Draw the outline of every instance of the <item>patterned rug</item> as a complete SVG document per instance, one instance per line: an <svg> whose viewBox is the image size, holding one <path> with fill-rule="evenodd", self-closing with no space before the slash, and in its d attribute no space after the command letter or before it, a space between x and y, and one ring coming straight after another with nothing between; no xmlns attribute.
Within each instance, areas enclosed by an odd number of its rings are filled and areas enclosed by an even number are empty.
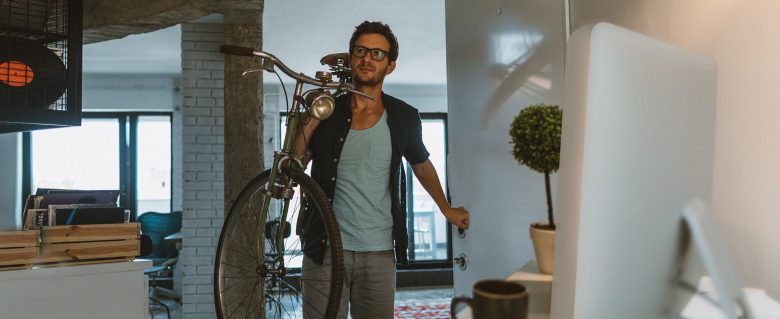
<svg viewBox="0 0 780 319"><path fill-rule="evenodd" d="M395 319L418 318L443 319L449 319L450 317L449 312L451 299L441 299L419 300L415 301L411 300L402 302L395 305L394 317Z"/></svg>

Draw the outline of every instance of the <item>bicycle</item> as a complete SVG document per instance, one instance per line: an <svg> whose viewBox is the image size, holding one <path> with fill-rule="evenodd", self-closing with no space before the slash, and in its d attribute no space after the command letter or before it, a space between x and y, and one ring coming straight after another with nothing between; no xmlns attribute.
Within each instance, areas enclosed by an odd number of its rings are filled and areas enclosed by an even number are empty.
<svg viewBox="0 0 780 319"><path fill-rule="evenodd" d="M307 303L301 296L301 289L309 289L324 296L328 301L326 309L314 309L317 318L333 318L337 315L343 285L343 255L338 225L325 194L313 179L304 173L304 162L295 154L294 143L296 131L305 114L320 119L325 119L334 111L335 101L329 90L336 90L336 95L347 92L364 95L354 89L349 80L351 74L346 53L325 56L320 62L329 66L332 72L317 72L314 78L292 71L271 53L238 46L221 46L220 51L226 54L261 58L261 68L244 71L243 75L253 72L264 71L275 73L281 79L275 67L296 81L291 107L288 113L287 129L281 150L275 152L272 167L256 177L245 186L228 212L221 232L216 254L214 274L214 296L218 318L268 318L299 317L299 312ZM301 273L291 269L302 261L301 239L290 239L293 228L300 235L301 222L310 222L320 217L325 226L331 260L331 275L328 291L316 290L311 283L304 281ZM315 88L302 93L304 84L313 85ZM332 80L333 74L338 78L337 82Z"/></svg>

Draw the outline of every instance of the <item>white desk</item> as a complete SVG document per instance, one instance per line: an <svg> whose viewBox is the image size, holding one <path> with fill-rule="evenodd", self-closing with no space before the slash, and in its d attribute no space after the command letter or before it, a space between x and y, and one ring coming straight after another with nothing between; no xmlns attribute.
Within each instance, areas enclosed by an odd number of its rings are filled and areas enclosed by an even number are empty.
<svg viewBox="0 0 780 319"><path fill-rule="evenodd" d="M141 261L62 267L39 268L24 270L0 271L0 318L27 319L54 318L63 319L86 319L91 318L134 319L145 318L148 312L146 284L143 271L152 265L151 261Z"/></svg>
<svg viewBox="0 0 780 319"><path fill-rule="evenodd" d="M707 300L717 300L717 293L713 281L709 277L703 276L700 280L697 286L698 294L688 302L680 316L685 319L727 319L720 309ZM752 314L753 318L760 319L780 319L780 303L767 295L765 290L753 288L742 288L742 292L753 313Z"/></svg>

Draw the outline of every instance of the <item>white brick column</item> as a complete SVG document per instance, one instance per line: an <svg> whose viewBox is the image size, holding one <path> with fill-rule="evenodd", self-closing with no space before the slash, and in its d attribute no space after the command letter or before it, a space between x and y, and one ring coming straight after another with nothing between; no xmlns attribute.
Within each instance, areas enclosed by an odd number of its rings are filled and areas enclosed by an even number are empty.
<svg viewBox="0 0 780 319"><path fill-rule="evenodd" d="M182 230L183 238L181 255L179 265L183 267L182 290L182 310L183 318L215 318L212 278L216 245L223 222L224 208L224 59L217 49L223 42L223 24L187 23L181 25L182 33L182 132L183 186L182 196L183 226Z"/></svg>

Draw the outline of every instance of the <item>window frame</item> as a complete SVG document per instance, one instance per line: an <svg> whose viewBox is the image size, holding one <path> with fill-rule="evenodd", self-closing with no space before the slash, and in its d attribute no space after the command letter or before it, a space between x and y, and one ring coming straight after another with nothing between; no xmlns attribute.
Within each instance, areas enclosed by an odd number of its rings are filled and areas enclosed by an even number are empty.
<svg viewBox="0 0 780 319"><path fill-rule="evenodd" d="M137 156L138 145L137 141L138 117L147 116L168 116L171 126L171 152L173 156L173 112L162 112L148 111L144 112L82 112L82 119L116 119L119 125L119 179L120 191L119 206L132 211L131 221L135 221L138 215L137 208ZM32 132L22 132L22 202L35 191L32 187ZM175 166L172 155L170 161L171 171L171 199L169 211L173 211L173 190L174 186L173 179Z"/></svg>

